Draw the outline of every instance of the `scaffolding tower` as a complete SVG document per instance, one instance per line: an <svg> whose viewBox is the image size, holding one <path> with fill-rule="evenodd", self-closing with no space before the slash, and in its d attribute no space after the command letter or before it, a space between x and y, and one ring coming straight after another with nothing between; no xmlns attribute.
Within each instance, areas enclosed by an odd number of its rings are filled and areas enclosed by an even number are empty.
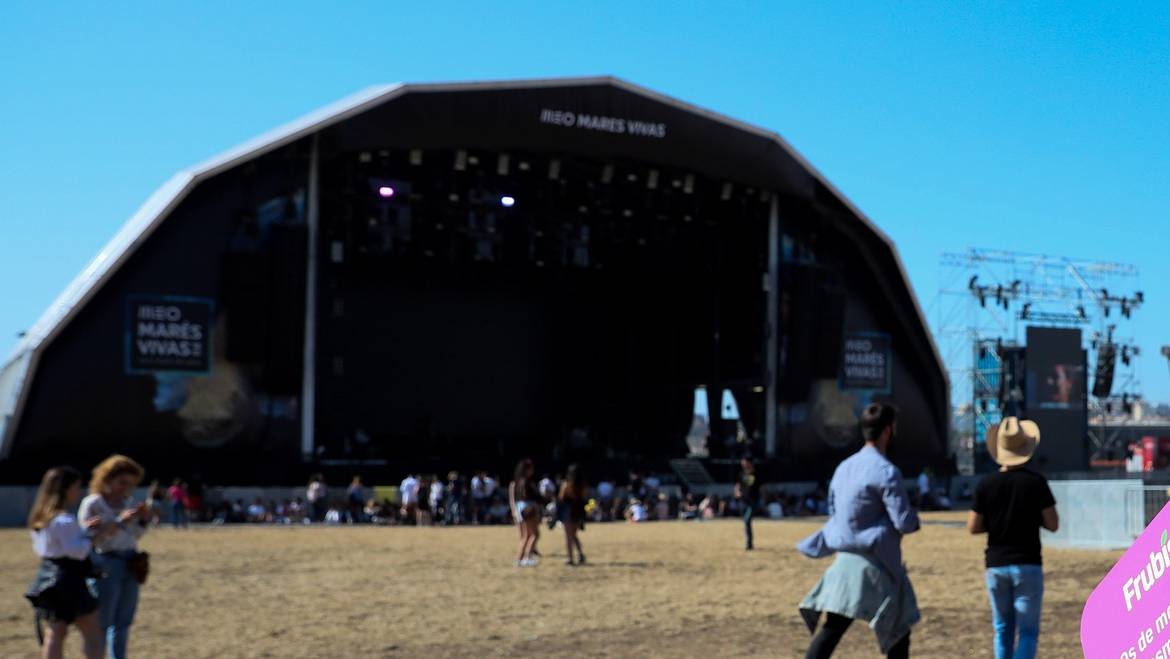
<svg viewBox="0 0 1170 659"><path fill-rule="evenodd" d="M1127 410L1141 398L1136 362L1140 353L1134 344L1133 314L1144 302L1138 269L1135 265L1000 250L971 248L963 252L944 253L940 261L940 285L934 306L935 335L951 378L951 449L961 473L974 473L981 465L986 454L982 442L985 432L1023 400L1022 372L1016 363L1027 326L1081 327L1084 347L1089 349L1089 389L1093 386L1098 346L1110 342L1125 359L1117 362L1111 395L1099 398L1086 394L1089 417L1106 419L1115 408ZM1117 434L1090 428L1087 438L1093 460L1118 454Z"/></svg>

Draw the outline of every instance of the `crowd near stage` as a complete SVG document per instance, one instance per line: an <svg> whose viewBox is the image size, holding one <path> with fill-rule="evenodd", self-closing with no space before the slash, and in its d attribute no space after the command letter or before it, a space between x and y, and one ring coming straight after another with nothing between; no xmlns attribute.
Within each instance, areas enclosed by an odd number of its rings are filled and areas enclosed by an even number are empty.
<svg viewBox="0 0 1170 659"><path fill-rule="evenodd" d="M551 470L577 460L598 478L634 468L664 472L670 459L685 456L696 416L710 418L709 456L755 455L774 479L819 480L858 445L857 412L872 401L894 401L901 412L894 461L908 474L947 464L948 386L943 366L892 242L778 135L613 78L395 85L368 89L177 175L152 197L30 329L0 371L0 479L28 484L63 457L86 466L115 451L132 455L159 477L199 475L206 483L271 485L301 482L312 471L362 472L374 481L411 471L506 470L522 455ZM706 391L707 410L695 410L696 391ZM727 400L733 401L734 419L723 421Z"/></svg>

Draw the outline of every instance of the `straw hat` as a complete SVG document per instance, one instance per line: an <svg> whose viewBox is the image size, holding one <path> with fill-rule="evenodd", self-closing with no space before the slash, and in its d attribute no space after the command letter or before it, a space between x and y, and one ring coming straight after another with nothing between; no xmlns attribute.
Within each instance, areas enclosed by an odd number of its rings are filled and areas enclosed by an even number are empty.
<svg viewBox="0 0 1170 659"><path fill-rule="evenodd" d="M1003 466L1016 466L1026 463L1032 456L1040 442L1040 430L1037 424L1030 420L1021 420L1014 416L1010 416L1003 419L998 426L988 428L986 442L987 448L993 460Z"/></svg>

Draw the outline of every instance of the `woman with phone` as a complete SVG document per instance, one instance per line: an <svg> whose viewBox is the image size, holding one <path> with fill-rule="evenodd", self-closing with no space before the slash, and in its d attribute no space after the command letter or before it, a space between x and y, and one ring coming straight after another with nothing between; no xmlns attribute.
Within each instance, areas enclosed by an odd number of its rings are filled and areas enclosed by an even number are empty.
<svg viewBox="0 0 1170 659"><path fill-rule="evenodd" d="M112 455L94 468L90 482L91 494L83 499L78 516L86 523L96 520L109 531L95 539L96 565L106 576L97 581L101 627L106 636L110 659L126 659L129 633L137 607L140 583L145 580L145 558L138 550L138 541L147 531L150 515L145 503L135 503L131 495L134 489L142 480L144 472L139 464L126 456Z"/></svg>

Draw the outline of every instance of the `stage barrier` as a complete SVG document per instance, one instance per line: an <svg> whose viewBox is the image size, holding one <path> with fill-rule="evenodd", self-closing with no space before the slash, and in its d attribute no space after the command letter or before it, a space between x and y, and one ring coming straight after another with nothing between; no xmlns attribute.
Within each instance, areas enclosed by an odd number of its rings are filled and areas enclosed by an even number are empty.
<svg viewBox="0 0 1170 659"><path fill-rule="evenodd" d="M1126 549L1170 499L1166 486L1149 486L1137 479L1118 479L1114 480L1054 480L1050 482L1060 518L1060 530L1056 533L1041 532L1042 541L1046 546L1062 548L1113 549Z"/></svg>

